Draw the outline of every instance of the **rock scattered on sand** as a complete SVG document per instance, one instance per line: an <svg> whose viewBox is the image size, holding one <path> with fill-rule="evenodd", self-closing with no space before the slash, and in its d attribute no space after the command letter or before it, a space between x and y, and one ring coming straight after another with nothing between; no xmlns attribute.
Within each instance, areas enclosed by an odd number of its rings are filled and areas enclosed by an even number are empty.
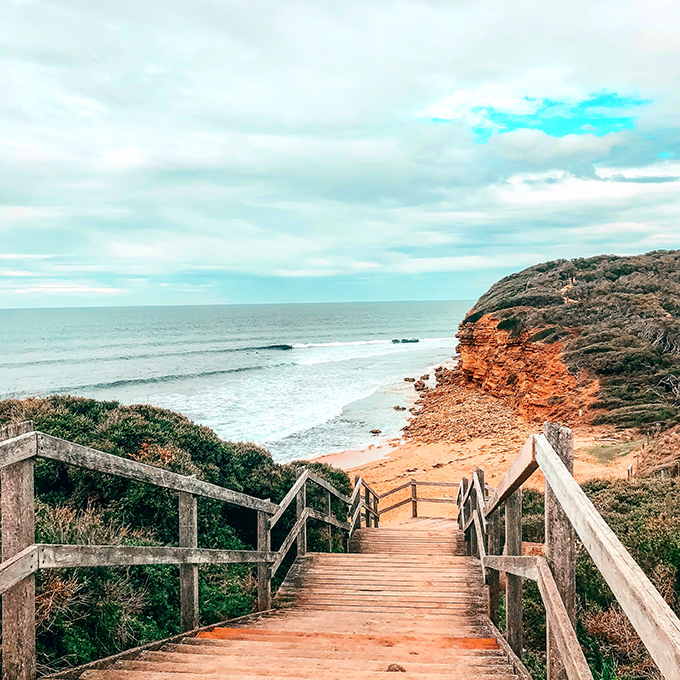
<svg viewBox="0 0 680 680"><path fill-rule="evenodd" d="M429 374L423 374L425 375L421 376L420 380L426 381L429 380L430 376Z"/></svg>
<svg viewBox="0 0 680 680"><path fill-rule="evenodd" d="M396 405L392 408L396 411L405 411L407 407Z"/></svg>
<svg viewBox="0 0 680 680"><path fill-rule="evenodd" d="M402 666L398 664L390 664L387 669L388 672L406 672L405 668Z"/></svg>
<svg viewBox="0 0 680 680"><path fill-rule="evenodd" d="M415 382L415 378L411 377L405 377L404 380L406 382Z"/></svg>
<svg viewBox="0 0 680 680"><path fill-rule="evenodd" d="M381 434L381 430L379 429L373 429L369 432L374 435L378 435Z"/></svg>
<svg viewBox="0 0 680 680"><path fill-rule="evenodd" d="M419 380L414 383L414 387L416 391L425 391L428 389L423 380Z"/></svg>

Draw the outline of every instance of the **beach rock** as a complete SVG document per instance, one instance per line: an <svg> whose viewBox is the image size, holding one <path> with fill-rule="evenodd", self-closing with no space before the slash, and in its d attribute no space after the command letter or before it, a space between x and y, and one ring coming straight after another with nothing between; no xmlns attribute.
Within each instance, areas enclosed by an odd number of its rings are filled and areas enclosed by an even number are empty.
<svg viewBox="0 0 680 680"><path fill-rule="evenodd" d="M429 374L423 374L425 375L421 376L420 380L425 381L429 380L430 376Z"/></svg>
<svg viewBox="0 0 680 680"><path fill-rule="evenodd" d="M407 407L396 405L392 408L396 411L405 411Z"/></svg>
<svg viewBox="0 0 680 680"><path fill-rule="evenodd" d="M398 664L390 664L387 669L387 672L406 672L405 668L402 666Z"/></svg>
<svg viewBox="0 0 680 680"><path fill-rule="evenodd" d="M406 382L415 382L415 378L409 377L405 377L404 380Z"/></svg>
<svg viewBox="0 0 680 680"><path fill-rule="evenodd" d="M378 435L381 434L381 430L379 429L373 429L369 432L374 435Z"/></svg>
<svg viewBox="0 0 680 680"><path fill-rule="evenodd" d="M392 342L394 344L400 344L400 340L398 339L393 339Z"/></svg>
<svg viewBox="0 0 680 680"><path fill-rule="evenodd" d="M415 382L414 387L416 391L424 391L428 389L424 382L421 380L419 380Z"/></svg>

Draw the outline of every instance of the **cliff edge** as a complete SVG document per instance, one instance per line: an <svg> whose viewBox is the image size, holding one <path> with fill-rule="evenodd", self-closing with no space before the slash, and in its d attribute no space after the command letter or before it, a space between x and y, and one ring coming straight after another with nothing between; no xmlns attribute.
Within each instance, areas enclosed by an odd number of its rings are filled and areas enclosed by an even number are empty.
<svg viewBox="0 0 680 680"><path fill-rule="evenodd" d="M680 251L655 251L643 255L624 257L606 255L543 263L503 278L481 297L458 328L460 369L465 380L495 395L509 398L524 416L536 420L550 419L572 424L580 422L608 423L623 427L669 427L680 422Z"/></svg>

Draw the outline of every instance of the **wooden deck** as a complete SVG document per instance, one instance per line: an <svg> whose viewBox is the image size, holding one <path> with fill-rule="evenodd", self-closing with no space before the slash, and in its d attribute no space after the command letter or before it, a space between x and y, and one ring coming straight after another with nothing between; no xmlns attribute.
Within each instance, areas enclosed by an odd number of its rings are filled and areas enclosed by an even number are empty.
<svg viewBox="0 0 680 680"><path fill-rule="evenodd" d="M350 554L309 553L297 560L275 598L276 610L246 624L205 632L152 652L141 652L137 659L120 661L107 670L89 670L80 675L83 680L183 680L202 675L217 678L314 678L318 680L384 678L385 671L405 672L408 677L489 680L507 680L517 677L505 652L500 648L486 617L488 606L478 558L466 557L462 533L452 520L420 518L379 528L362 528L353 535Z"/></svg>

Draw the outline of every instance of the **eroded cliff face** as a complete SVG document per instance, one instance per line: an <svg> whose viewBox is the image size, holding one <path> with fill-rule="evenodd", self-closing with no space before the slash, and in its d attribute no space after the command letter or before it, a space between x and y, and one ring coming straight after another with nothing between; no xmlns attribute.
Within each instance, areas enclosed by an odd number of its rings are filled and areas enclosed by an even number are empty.
<svg viewBox="0 0 680 680"><path fill-rule="evenodd" d="M543 329L532 329L518 333L497 328L501 320L490 314L486 314L476 321L462 324L458 332L460 360L459 366L465 380L496 396L510 398L514 405L525 418L539 421L548 420L571 424L588 421L590 415L589 408L596 398L599 387L598 381L587 374L572 375L562 358L563 342L559 341L548 344L533 339Z"/></svg>

